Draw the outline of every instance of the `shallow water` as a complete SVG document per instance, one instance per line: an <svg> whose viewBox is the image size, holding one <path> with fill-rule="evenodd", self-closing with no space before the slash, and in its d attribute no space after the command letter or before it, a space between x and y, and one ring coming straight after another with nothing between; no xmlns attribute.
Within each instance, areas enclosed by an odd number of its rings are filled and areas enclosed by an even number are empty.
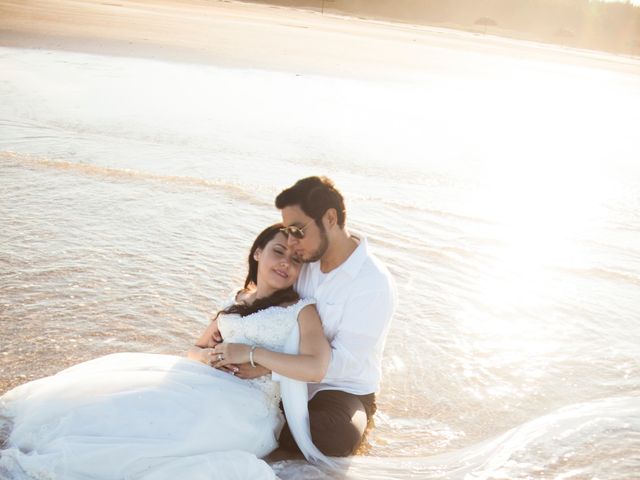
<svg viewBox="0 0 640 480"><path fill-rule="evenodd" d="M348 78L195 65L64 52L0 48L0 354L0 391L90 358L116 351L182 353L225 297L242 281L244 256L256 232L280 218L272 203L276 193L304 175L329 174L346 195L351 229L367 234L378 256L388 264L399 286L400 302L387 345L378 413L363 454L342 463L342 473L328 473L294 461L273 465L281 478L416 478L636 478L640 469L640 178L637 133L640 122L640 65L629 59L610 59L627 65L626 71L581 66L578 53L550 49L555 62L529 58L527 48L508 42L500 55L485 52L466 36L463 41L433 51L433 69L404 79Z"/></svg>

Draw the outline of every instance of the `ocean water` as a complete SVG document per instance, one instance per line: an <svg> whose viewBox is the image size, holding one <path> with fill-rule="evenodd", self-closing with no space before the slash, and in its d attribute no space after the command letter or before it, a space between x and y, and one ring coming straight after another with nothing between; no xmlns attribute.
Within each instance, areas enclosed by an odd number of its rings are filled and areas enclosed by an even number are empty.
<svg viewBox="0 0 640 480"><path fill-rule="evenodd" d="M301 177L320 173L332 177L346 196L349 228L365 235L397 280L399 303L385 350L384 377L374 426L360 455L343 461L338 471L326 471L296 461L272 465L281 478L415 479L497 478L640 479L640 61L574 51L505 41L499 52L484 48L482 39L452 32L449 45L425 50L434 60L422 72L341 76L243 69L71 52L0 48L0 391L110 352L135 351L178 354L185 351L229 293L243 281L245 254L255 234L280 217L272 202L277 193Z"/></svg>

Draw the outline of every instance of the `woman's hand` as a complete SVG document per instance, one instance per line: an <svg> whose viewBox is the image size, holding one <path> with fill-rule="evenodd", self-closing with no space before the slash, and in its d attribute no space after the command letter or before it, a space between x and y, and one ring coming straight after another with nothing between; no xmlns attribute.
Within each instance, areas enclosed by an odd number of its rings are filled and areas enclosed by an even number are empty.
<svg viewBox="0 0 640 480"><path fill-rule="evenodd" d="M214 360L215 356L214 348L199 348L199 351L197 351L197 355L195 359L209 366L213 366L215 362Z"/></svg>
<svg viewBox="0 0 640 480"><path fill-rule="evenodd" d="M205 349L212 351L211 355L212 365L216 368L224 367L231 364L238 365L249 362L250 352L251 348L249 345L236 343L221 343L210 349Z"/></svg>
<svg viewBox="0 0 640 480"><path fill-rule="evenodd" d="M223 343L209 347L203 347L195 346L190 349L188 353L189 358L196 360L242 379L254 379L271 373L270 370L260 365L253 367L249 363L249 358L250 346L242 344ZM218 355L221 355L221 360L218 359Z"/></svg>

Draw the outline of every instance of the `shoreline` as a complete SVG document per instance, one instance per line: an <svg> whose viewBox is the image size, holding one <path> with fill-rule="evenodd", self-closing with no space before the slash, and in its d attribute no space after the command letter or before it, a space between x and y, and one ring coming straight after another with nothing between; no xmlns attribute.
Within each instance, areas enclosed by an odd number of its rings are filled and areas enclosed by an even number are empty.
<svg viewBox="0 0 640 480"><path fill-rule="evenodd" d="M459 72L460 65L434 63L430 51L460 45L471 54L520 57L535 61L547 61L568 65L609 69L640 75L640 60L599 51L586 51L503 37L476 34L450 29L327 14L301 9L236 1L174 0L140 0L105 2L94 0L80 3L72 0L41 0L29 5L8 4L0 0L0 46L16 48L58 50L179 62L208 64L231 68L244 68L364 79L371 78L387 80L419 78L451 68Z"/></svg>

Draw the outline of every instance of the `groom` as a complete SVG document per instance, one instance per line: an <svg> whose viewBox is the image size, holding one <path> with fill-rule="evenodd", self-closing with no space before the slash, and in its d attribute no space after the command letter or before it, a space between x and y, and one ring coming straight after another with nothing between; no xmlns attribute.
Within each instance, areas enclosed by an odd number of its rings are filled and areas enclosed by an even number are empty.
<svg viewBox="0 0 640 480"><path fill-rule="evenodd" d="M370 253L366 238L350 234L346 227L346 212L343 197L327 177L309 177L300 180L277 196L275 204L281 211L289 244L304 264L295 288L301 297L310 297L316 299L325 334L331 343L332 356L326 375L321 383L309 384L309 411L311 434L314 444L325 454L331 456L349 456L356 450L362 441L367 424L375 412L375 393L379 390L383 349L395 305L395 289L393 280L385 266ZM286 424L279 439L280 450L297 451L297 446Z"/></svg>

